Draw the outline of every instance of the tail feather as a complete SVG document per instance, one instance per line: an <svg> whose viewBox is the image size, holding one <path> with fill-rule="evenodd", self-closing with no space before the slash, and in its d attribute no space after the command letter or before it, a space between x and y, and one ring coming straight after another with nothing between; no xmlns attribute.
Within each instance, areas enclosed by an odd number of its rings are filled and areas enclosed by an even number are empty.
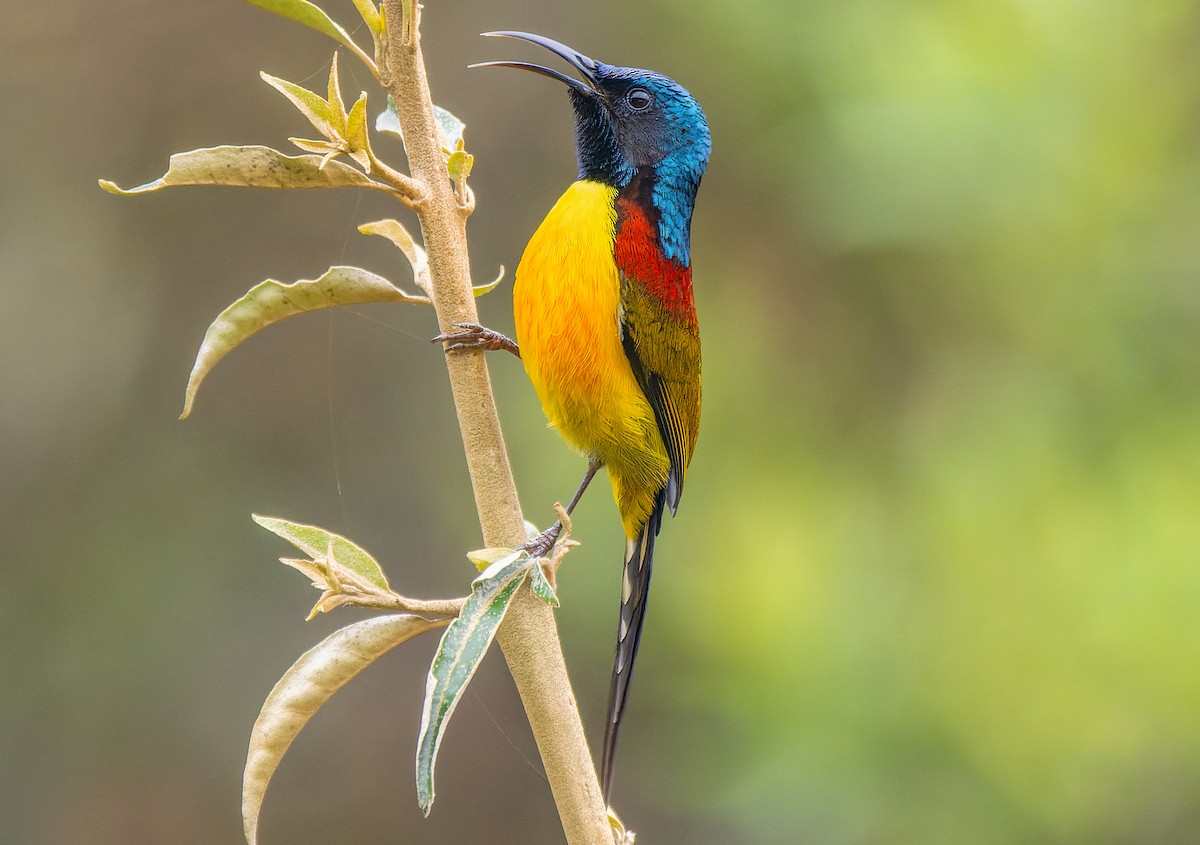
<svg viewBox="0 0 1200 845"><path fill-rule="evenodd" d="M622 598L616 652L610 689L610 698L602 756L601 781L605 802L609 801L612 783L616 742L638 648L645 614L652 567L655 539L659 532L666 503L666 487L657 494L653 509L637 537L627 542L622 581Z"/></svg>

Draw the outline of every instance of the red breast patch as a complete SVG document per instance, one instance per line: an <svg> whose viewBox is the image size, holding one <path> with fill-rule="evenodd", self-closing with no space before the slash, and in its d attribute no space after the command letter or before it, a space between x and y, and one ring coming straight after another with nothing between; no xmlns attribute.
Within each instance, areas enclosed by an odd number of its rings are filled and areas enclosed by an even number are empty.
<svg viewBox="0 0 1200 845"><path fill-rule="evenodd" d="M639 281L650 294L660 301L668 312L681 320L695 324L695 315L690 266L683 266L664 256L659 246L656 228L644 209L630 198L620 197L617 202L618 226L615 242L615 257L618 268L628 276Z"/></svg>

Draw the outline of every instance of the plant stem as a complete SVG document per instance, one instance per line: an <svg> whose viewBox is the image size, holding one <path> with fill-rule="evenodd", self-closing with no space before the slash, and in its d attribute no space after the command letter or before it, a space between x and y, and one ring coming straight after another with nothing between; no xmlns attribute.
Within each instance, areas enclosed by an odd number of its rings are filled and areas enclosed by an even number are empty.
<svg viewBox="0 0 1200 845"><path fill-rule="evenodd" d="M566 669L553 611L524 586L510 607L497 636L534 734L569 845L612 845L612 835L591 756ZM420 6L413 0L384 0L388 37L386 66L379 68L381 80L396 102L412 176L426 187L425 199L417 209L432 280L432 296L442 332L455 331L457 323L478 322L472 290L465 227L470 208L460 203L448 174L437 133L420 44L419 27ZM447 366L485 545L515 548L526 541L523 519L500 425L483 351L447 353Z"/></svg>

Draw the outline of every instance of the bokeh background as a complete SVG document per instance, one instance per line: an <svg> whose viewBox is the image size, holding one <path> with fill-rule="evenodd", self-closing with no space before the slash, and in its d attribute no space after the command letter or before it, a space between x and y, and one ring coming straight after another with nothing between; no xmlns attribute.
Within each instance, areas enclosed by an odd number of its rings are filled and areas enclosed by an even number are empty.
<svg viewBox="0 0 1200 845"><path fill-rule="evenodd" d="M423 35L436 99L466 120L479 205L470 230L478 280L515 265L525 240L574 173L567 99L550 81L503 71L467 71L468 61L535 56L533 48L476 37L494 27L544 32L605 61L653 66L682 80L708 108L716 148L694 223L696 286L705 344L705 422L682 508L664 531L641 667L624 734L615 803L642 842L859 845L1196 842L1200 829L1200 19L1194 2L1091 3L1054 0L512 2L427 0ZM0 74L7 93L0 169L0 673L0 840L18 843L236 842L244 745L261 700L290 661L356 612L302 621L314 595L303 578L273 562L289 548L249 522L252 510L319 524L352 536L383 561L395 585L418 596L459 595L472 571L461 554L480 542L431 313L414 307L358 307L298 318L259 335L213 371L188 422L175 421L195 347L218 311L259 280L311 278L333 263L357 263L405 282L408 273L388 244L355 233L357 224L404 211L350 191L287 193L195 188L124 200L100 192L97 177L135 185L160 175L170 152L230 142L279 146L308 127L258 70L321 89L333 42L241 3L63 2L6 4L0 15ZM341 692L297 740L265 801L264 843L558 842L558 822L513 687L497 654L490 656L448 731L432 818L417 812L411 764L431 636L396 651ZM608 685L622 543L611 499L601 487L578 510L579 548L561 576L561 635L594 740ZM517 362L491 362L523 504L536 521L573 489L583 465L548 430ZM509 285L480 302L488 324L511 328ZM343 54L345 91L379 93ZM351 2L328 0L335 18L356 21Z"/></svg>

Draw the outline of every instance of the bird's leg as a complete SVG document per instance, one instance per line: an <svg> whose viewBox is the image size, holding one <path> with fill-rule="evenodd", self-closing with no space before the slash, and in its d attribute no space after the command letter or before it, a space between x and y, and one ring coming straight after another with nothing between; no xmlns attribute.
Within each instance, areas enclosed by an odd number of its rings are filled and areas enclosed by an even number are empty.
<svg viewBox="0 0 1200 845"><path fill-rule="evenodd" d="M553 548L558 539L563 527L560 520L556 520L548 529L521 547L533 557L545 557ZM603 463L596 458L591 457L585 474L578 488L564 509L569 516Z"/></svg>
<svg viewBox="0 0 1200 845"><path fill-rule="evenodd" d="M447 352L452 351L484 350L493 351L507 351L520 358L520 353L517 343L502 334L476 323L454 323L462 330L455 332L445 332L431 339L432 343L443 342L448 344L445 348Z"/></svg>

